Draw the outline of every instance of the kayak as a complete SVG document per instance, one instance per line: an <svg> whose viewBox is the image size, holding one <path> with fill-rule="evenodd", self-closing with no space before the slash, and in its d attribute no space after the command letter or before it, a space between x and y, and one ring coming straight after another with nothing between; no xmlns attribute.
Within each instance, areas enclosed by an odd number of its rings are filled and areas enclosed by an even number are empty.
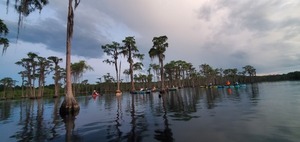
<svg viewBox="0 0 300 142"><path fill-rule="evenodd" d="M97 93L93 93L92 96L99 96L99 94Z"/></svg>

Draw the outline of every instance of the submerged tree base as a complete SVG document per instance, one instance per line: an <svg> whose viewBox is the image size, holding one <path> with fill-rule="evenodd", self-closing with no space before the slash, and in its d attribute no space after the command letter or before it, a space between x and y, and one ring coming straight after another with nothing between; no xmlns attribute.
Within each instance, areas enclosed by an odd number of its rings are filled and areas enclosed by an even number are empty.
<svg viewBox="0 0 300 142"><path fill-rule="evenodd" d="M118 96L122 95L122 92L120 90L116 90L116 96Z"/></svg>
<svg viewBox="0 0 300 142"><path fill-rule="evenodd" d="M122 91L120 90L116 90L115 94L116 93L117 94L118 93L119 94L120 93L121 95Z"/></svg>
<svg viewBox="0 0 300 142"><path fill-rule="evenodd" d="M66 116L77 116L79 113L80 108L78 104L74 98L70 100L66 100L66 98L61 105L60 110L60 116L64 118Z"/></svg>
<svg viewBox="0 0 300 142"><path fill-rule="evenodd" d="M30 97L28 98L33 100L34 99L36 99L36 97L32 96Z"/></svg>
<svg viewBox="0 0 300 142"><path fill-rule="evenodd" d="M36 99L41 99L42 97L41 96L37 96Z"/></svg>

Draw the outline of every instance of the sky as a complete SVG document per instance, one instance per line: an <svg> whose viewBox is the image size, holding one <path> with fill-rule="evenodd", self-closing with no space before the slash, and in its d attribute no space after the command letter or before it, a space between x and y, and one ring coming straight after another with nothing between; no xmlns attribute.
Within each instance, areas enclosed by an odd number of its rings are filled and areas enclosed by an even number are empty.
<svg viewBox="0 0 300 142"><path fill-rule="evenodd" d="M95 83L99 78L108 73L114 76L114 66L101 62L108 58L103 52L101 46L115 41L121 43L128 36L134 36L140 53L145 54L144 65L144 73L150 63L158 63L158 59L150 60L148 52L153 45L152 41L153 37L167 35L169 46L165 53L165 63L175 60L183 60L192 64L199 72L199 65L208 64L214 68L237 68L240 72L244 66L251 65L256 69L257 75L281 74L300 70L300 0L261 0L257 1L249 0L149 0L102 0L92 1L82 0L80 4L75 11L75 18L74 33L72 43L72 63L84 60L95 70L85 72L82 79L88 79L90 83ZM17 41L17 28L18 16L13 6L15 1L10 1L10 7L6 8L6 0L2 0L0 4L0 17L8 25L10 45L5 54L0 57L0 78L11 77L16 80L22 80L18 72L24 69L14 63L26 57L28 52L33 52L43 57L56 56L65 59L67 10L68 0L51 0L40 13L36 11L24 19ZM122 70L130 67L123 57L122 62ZM52 84L53 80L48 79L47 83ZM61 62L61 66L65 67L65 62ZM1 52L4 47L0 46Z"/></svg>

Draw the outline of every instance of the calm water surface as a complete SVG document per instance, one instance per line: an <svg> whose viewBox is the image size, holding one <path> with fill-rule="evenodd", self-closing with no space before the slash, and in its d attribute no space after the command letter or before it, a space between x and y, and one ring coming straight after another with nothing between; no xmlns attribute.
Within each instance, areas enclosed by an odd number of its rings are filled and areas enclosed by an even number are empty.
<svg viewBox="0 0 300 142"><path fill-rule="evenodd" d="M171 92L161 97L156 93L141 95L133 95L126 93L117 98L114 94L107 94L94 98L90 96L76 97L79 103L81 108L79 115L74 118L70 118L62 119L57 112L63 99L58 99L25 100L3 101L0 102L0 141L6 142L23 141L71 141L90 142L95 141L100 142L111 141L144 141L148 142L159 141L163 141L192 142L197 141L212 142L296 142L300 141L300 82L289 82L260 83L241 88L221 89L189 88L181 89L175 92Z"/></svg>

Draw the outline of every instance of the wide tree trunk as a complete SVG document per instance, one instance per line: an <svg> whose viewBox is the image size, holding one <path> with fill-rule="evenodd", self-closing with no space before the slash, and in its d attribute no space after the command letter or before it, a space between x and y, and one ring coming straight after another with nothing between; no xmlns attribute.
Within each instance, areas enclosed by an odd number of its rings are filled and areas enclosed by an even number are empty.
<svg viewBox="0 0 300 142"><path fill-rule="evenodd" d="M57 98L59 95L59 87L58 82L55 82L55 93L53 97L53 98Z"/></svg>

